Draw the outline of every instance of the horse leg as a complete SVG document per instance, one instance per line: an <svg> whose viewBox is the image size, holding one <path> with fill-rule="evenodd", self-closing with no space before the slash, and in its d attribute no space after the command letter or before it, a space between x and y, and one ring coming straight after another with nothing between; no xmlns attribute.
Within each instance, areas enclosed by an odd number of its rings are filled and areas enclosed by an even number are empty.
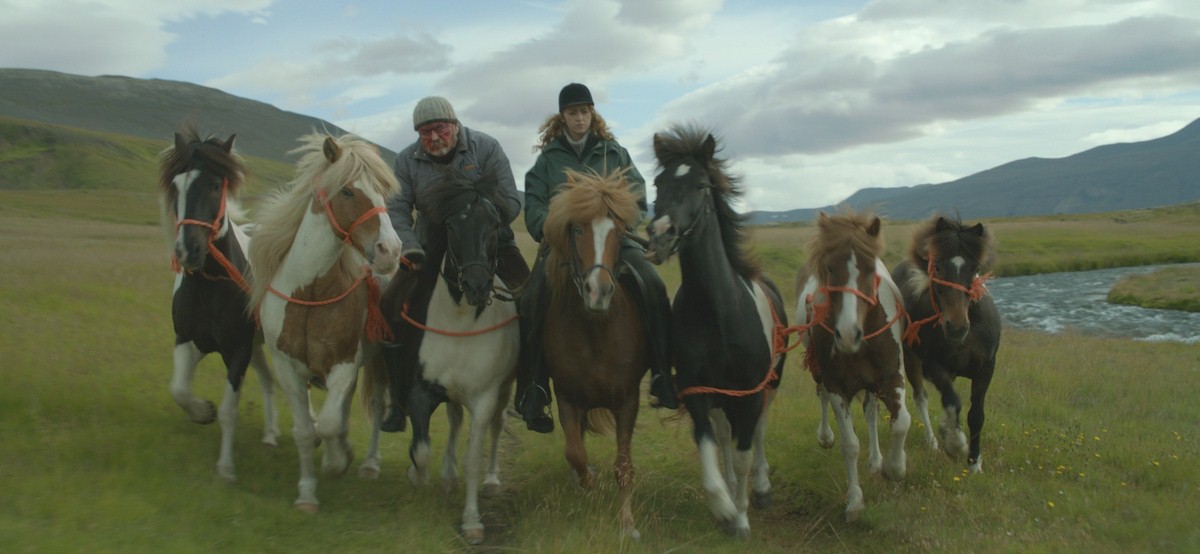
<svg viewBox="0 0 1200 554"><path fill-rule="evenodd" d="M640 539L640 533L636 527L632 512L632 493L635 469L632 460L631 446L633 433L639 407L638 398L634 395L630 395L623 404L615 411L617 449L614 467L620 498L621 505L618 515L622 535L636 541Z"/></svg>
<svg viewBox="0 0 1200 554"><path fill-rule="evenodd" d="M337 476L343 475L352 463L354 456L352 447L348 440L349 428L349 414L357 381L358 371L358 364L350 362L334 365L326 379L327 396L318 416L317 430L324 440L324 453L322 461L322 469L324 473Z"/></svg>
<svg viewBox="0 0 1200 554"><path fill-rule="evenodd" d="M293 438L296 444L300 468L300 476L298 484L299 495L293 504L298 508L309 513L316 513L320 507L315 493L317 480L313 457L317 439L307 384L298 372L305 371L302 366L292 367L297 364L280 352L274 350L275 371L276 381L289 401L293 417Z"/></svg>
<svg viewBox="0 0 1200 554"><path fill-rule="evenodd" d="M991 380L994 369L994 358L987 363L982 372L972 379L971 392L971 402L967 418L970 435L969 450L967 462L970 473L982 473L981 435L985 419L984 408L985 396Z"/></svg>
<svg viewBox="0 0 1200 554"><path fill-rule="evenodd" d="M435 391L433 385L422 379L415 382L411 388L408 406L412 425L412 436L409 453L412 464L408 471L409 481L416 485L425 485L428 481L430 450L430 437L429 433L430 419L433 412L444 399L444 395Z"/></svg>
<svg viewBox="0 0 1200 554"><path fill-rule="evenodd" d="M484 527L481 521L478 506L478 496L481 480L483 446L484 440L490 429L490 418L500 405L492 395L483 394L469 405L472 421L468 438L467 453L465 462L466 484L466 499L462 519L462 531L467 542L472 545L482 544L484 538Z"/></svg>
<svg viewBox="0 0 1200 554"><path fill-rule="evenodd" d="M586 411L580 409L571 401L559 394L557 403L560 421L564 436L564 457L572 469L576 482L581 488L590 489L593 484L593 471L589 464L584 438L584 430Z"/></svg>
<svg viewBox="0 0 1200 554"><path fill-rule="evenodd" d="M912 388L914 401L923 427L927 446L935 452L938 448L938 442L929 417L928 408L928 392L924 385L922 362L910 349L905 348L904 355L905 372Z"/></svg>
<svg viewBox="0 0 1200 554"><path fill-rule="evenodd" d="M698 448L702 474L702 484L704 488L709 509L722 529L733 529L737 517L738 511L730 495L729 489L721 472L718 457L718 448L711 421L709 417L711 402L702 395L685 396L684 402L693 421L694 429L693 438Z"/></svg>
<svg viewBox="0 0 1200 554"><path fill-rule="evenodd" d="M446 410L449 426L449 431L443 461L441 476L443 493L448 494L456 489L458 482L457 441L462 427L464 415L462 405L448 400L446 404ZM476 425L474 415L473 417L472 428Z"/></svg>
<svg viewBox="0 0 1200 554"><path fill-rule="evenodd" d="M490 448L487 471L484 478L482 493L486 498L498 494L501 484L499 473L499 460L498 453L500 438L504 425L504 414L507 407L507 400L512 394L510 386L503 386L497 398L496 409L489 419L489 426Z"/></svg>
<svg viewBox="0 0 1200 554"><path fill-rule="evenodd" d="M750 532L748 518L750 479L750 474L753 463L753 451L754 435L760 421L761 402L755 395L738 401L735 415L730 423L733 434L731 441L732 472L736 480L732 492L737 512L737 517L730 533L739 538L749 538Z"/></svg>
<svg viewBox="0 0 1200 554"><path fill-rule="evenodd" d="M849 401L839 394L833 394L829 399L839 428L841 447L848 479L846 516L847 522L853 522L858 518L865 506L857 469L857 458L859 451L859 442L853 427Z"/></svg>
<svg viewBox="0 0 1200 554"><path fill-rule="evenodd" d="M710 410L710 416L713 426L713 430L721 457L722 474L729 491L733 491L737 483L737 479L733 467L733 450L731 443L733 433L725 411L719 408Z"/></svg>
<svg viewBox="0 0 1200 554"><path fill-rule="evenodd" d="M197 398L193 395L192 385L197 364L206 356L190 341L177 344L174 349L173 375L169 385L169 390L174 400L185 412L191 421L202 424L212 423L216 418L216 409L213 402Z"/></svg>
<svg viewBox="0 0 1200 554"><path fill-rule="evenodd" d="M872 474L881 472L883 459L879 445L878 434L878 399L875 393L867 392L863 402L864 415L868 439L868 471Z"/></svg>
<svg viewBox="0 0 1200 554"><path fill-rule="evenodd" d="M368 446L363 462L359 467L358 474L360 478L369 479L378 479L381 469L381 457L379 440L381 432L381 427L386 407L386 396L387 392L385 370L382 366L382 356L377 356L370 357L364 369L364 389L370 389L370 395L366 398L370 429Z"/></svg>
<svg viewBox="0 0 1200 554"><path fill-rule="evenodd" d="M226 391L218 411L218 418L221 430L221 443L217 466L218 475L229 483L236 481L236 474L233 449L238 419L239 419L238 406L240 395L240 387L243 383L246 369L250 362L253 344L244 344L237 348L221 351L221 356L227 369Z"/></svg>
<svg viewBox="0 0 1200 554"><path fill-rule="evenodd" d="M828 449L833 447L835 443L834 434L828 420L828 416L830 409L830 405L829 394L823 383L818 382L816 387L818 396L820 403L820 421L818 425L817 436L817 442L820 447Z"/></svg>
<svg viewBox="0 0 1200 554"><path fill-rule="evenodd" d="M927 372L927 375L940 392L943 406L943 419L939 427L944 452L954 459L965 458L968 452L968 446L965 433L960 429L959 416L961 412L961 401L953 386L953 377L947 374L940 366L936 371ZM927 366L927 370L933 368Z"/></svg>
<svg viewBox="0 0 1200 554"><path fill-rule="evenodd" d="M261 343L257 343L252 347L250 364L255 370L258 377L263 396L263 412L264 418L262 443L269 446L277 446L281 434L278 424L278 410L274 400L274 387L275 383Z"/></svg>
<svg viewBox="0 0 1200 554"><path fill-rule="evenodd" d="M911 417L907 410L905 403L904 378L898 373L890 384L881 388L880 399L888 410L891 416L891 444L886 462L882 468L883 476L890 480L899 480L904 478L906 474L906 463L905 442L911 423Z"/></svg>
<svg viewBox="0 0 1200 554"><path fill-rule="evenodd" d="M751 480L751 505L757 509L767 509L771 503L771 484L769 478L769 465L765 453L765 436L770 406L776 394L776 390L768 389L765 393L766 402L754 431L754 455Z"/></svg>

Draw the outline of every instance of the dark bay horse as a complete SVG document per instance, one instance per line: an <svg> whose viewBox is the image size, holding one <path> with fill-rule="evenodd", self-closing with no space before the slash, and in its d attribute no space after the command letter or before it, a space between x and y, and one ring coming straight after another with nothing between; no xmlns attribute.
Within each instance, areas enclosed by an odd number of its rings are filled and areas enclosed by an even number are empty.
<svg viewBox="0 0 1200 554"><path fill-rule="evenodd" d="M902 333L904 328L903 305L899 291L880 258L884 246L880 219L873 214L846 212L834 216L818 215L816 234L809 248L808 261L797 277L797 313L806 363L818 386L821 408L818 442L822 447L833 447L834 439L826 417L831 403L841 436L841 447L848 478L846 519L853 522L864 508L863 494L859 482L857 466L859 442L853 428L850 405L855 396L865 392L864 408L869 444L868 470L873 473L881 471L888 479L902 479L906 472L905 440L911 422L905 403L904 368ZM892 441L887 460L883 459L878 442L877 400L882 401L890 413Z"/></svg>
<svg viewBox="0 0 1200 554"><path fill-rule="evenodd" d="M965 456L970 472L982 472L980 440L984 421L984 400L994 372L1001 331L1000 316L983 283L994 256L994 240L981 222L969 227L956 218L934 216L915 229L907 259L893 270L893 279L900 285L911 321L905 335L905 363L917 407L926 429L926 440L933 449L939 446L928 417L928 403L924 380L930 380L941 394L944 417L939 427L944 451L955 459ZM970 435L969 444L959 424L962 403L952 384L957 377L971 379L970 408L967 418Z"/></svg>
<svg viewBox="0 0 1200 554"><path fill-rule="evenodd" d="M553 382L566 443L565 454L581 486L588 488L594 483L584 443L584 433L612 425L614 416L617 442L615 474L622 499L618 517L623 535L638 539L631 508L633 476L631 442L639 406L640 383L648 368L645 332L635 299L617 278L622 235L639 216L637 197L629 191L622 174L604 176L567 171L568 181L552 199L544 226L550 299L544 313L543 338L546 359Z"/></svg>
<svg viewBox="0 0 1200 554"><path fill-rule="evenodd" d="M657 192L654 217L650 225L651 251L647 256L659 264L678 252L682 280L672 303L672 337L679 393L694 423L694 438L700 453L703 485L710 509L725 531L740 536L749 536L748 510L752 485L756 508L769 503L770 485L763 443L767 410L779 382L785 358L780 344L787 341L777 333L787 324L778 290L744 249L743 217L730 204L741 194L737 179L727 173L724 160L716 157L717 141L709 132L693 128L673 127L668 133L655 135L653 143L660 170L654 181Z"/></svg>
<svg viewBox="0 0 1200 554"><path fill-rule="evenodd" d="M478 506L479 486L496 487L500 485L497 450L504 412L515 379L519 348L516 302L494 296L500 228L512 218L501 210L508 205L501 187L472 183L466 177L448 173L443 180L426 191L429 210L423 212L426 256L416 285L418 290L431 291L424 322L409 321L423 329L418 347L418 373L409 395L408 410L412 425L410 480L421 485L428 480L430 456L430 418L434 410L445 401L451 426L442 468L443 486L448 489L457 481L456 441L465 407L472 417L465 463L466 497L461 526L466 541L477 545L485 539ZM492 439L487 474L481 479L485 435ZM515 287L518 283L505 283L499 286Z"/></svg>
<svg viewBox="0 0 1200 554"><path fill-rule="evenodd" d="M234 198L241 187L245 171L242 160L233 151L234 135L223 141L213 138L201 139L194 124L188 123L174 135L174 145L163 152L159 180L163 225L171 239L174 259L178 266L172 301L172 315L175 333L174 372L170 385L171 395L193 422L208 424L219 417L222 437L217 469L219 476L232 482L236 477L232 451L238 414L237 405L247 365L253 365L258 373L264 397L263 444L276 445L279 432L272 391L274 383L264 356L262 337L253 318L246 311L250 270L246 255L250 237L234 220L241 215ZM209 353L218 352L226 366L227 391L218 412L212 402L194 397L192 384L197 364Z"/></svg>

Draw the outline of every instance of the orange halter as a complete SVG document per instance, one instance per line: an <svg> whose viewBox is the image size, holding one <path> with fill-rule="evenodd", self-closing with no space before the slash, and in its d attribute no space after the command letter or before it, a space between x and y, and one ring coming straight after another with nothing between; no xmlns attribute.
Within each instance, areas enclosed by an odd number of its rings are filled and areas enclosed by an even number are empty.
<svg viewBox="0 0 1200 554"><path fill-rule="evenodd" d="M176 221L175 228L176 232L184 225L193 225L208 228L210 231L207 243L209 254L226 270L229 279L235 283L246 293L250 293L250 287L244 276L232 263L215 245L215 241L221 229L221 223L226 213L226 201L228 186L228 179L224 178L222 182L219 210L212 222L186 218ZM184 272L177 257L173 255L171 261L173 271L177 273Z"/></svg>
<svg viewBox="0 0 1200 554"><path fill-rule="evenodd" d="M927 274L930 280L929 293L933 315L917 321L911 321L903 336L904 343L911 345L920 344L919 330L923 326L938 320L942 317L942 312L937 303L933 288L934 284L941 285L966 294L970 302L976 302L989 293L985 283L994 276L990 273L981 276L975 275L969 287L935 277L934 252L931 248L928 257Z"/></svg>

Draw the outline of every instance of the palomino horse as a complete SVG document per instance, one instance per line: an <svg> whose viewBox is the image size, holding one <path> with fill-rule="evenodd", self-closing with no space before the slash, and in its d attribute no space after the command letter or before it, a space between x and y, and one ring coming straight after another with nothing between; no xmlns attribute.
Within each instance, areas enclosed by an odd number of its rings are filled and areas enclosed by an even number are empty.
<svg viewBox="0 0 1200 554"><path fill-rule="evenodd" d="M982 472L980 441L984 420L984 399L993 375L1001 330L999 314L983 283L988 276L979 277L992 263L994 245L990 234L981 223L968 227L958 220L935 215L915 230L908 258L894 269L892 276L900 285L911 321L905 336L905 356L907 372L930 447L936 449L938 444L929 421L927 394L923 382L927 377L940 391L945 417L939 427L944 451L954 458L965 457L971 473ZM963 407L953 387L954 378L961 376L971 380L971 404L967 418L970 434L969 449L958 419Z"/></svg>
<svg viewBox="0 0 1200 554"><path fill-rule="evenodd" d="M797 275L797 315L808 368L817 384L821 407L821 420L818 430L818 443L823 447L833 447L834 439L826 417L830 403L841 433L841 448L848 477L847 521L854 521L865 507L857 469L859 445L850 413L851 400L861 392L866 391L864 406L869 444L868 469L873 473L881 471L888 479L902 479L906 472L905 440L910 424L910 417L905 406L904 369L901 338L904 324L900 293L879 257L883 248L880 219L872 215L848 213L830 217L821 212L806 266ZM886 462L880 453L877 429L877 399L883 401L891 415L892 441Z"/></svg>
<svg viewBox="0 0 1200 554"><path fill-rule="evenodd" d="M672 305L672 335L678 389L694 425L694 438L700 453L703 484L710 509L726 532L748 537L749 487L753 487L755 507L769 504L770 484L763 445L767 409L777 387L785 359L781 343L787 339L777 333L787 322L778 290L743 250L743 219L730 204L740 193L736 179L725 173L724 160L715 158L716 140L706 131L676 127L668 134L655 134L654 147L661 170L655 179L657 199L649 230L652 250L647 256L658 264L678 252L682 279ZM736 451L731 450L731 440L736 441ZM725 461L722 475L719 456Z"/></svg>
<svg viewBox="0 0 1200 554"><path fill-rule="evenodd" d="M512 218L501 212L508 204L500 187L469 183L464 176L447 173L444 179L427 189L423 224L426 256L416 288L430 295L424 324L402 314L408 324L424 329L419 348L419 375L409 395L409 411L412 427L410 480L416 485L428 482L430 455L429 418L440 403L446 402L451 430L442 467L443 488L450 490L457 480L456 439L462 423L463 407L472 415L465 465L466 499L462 519L463 536L473 545L484 540L484 529L477 506L485 433L491 435L490 457L484 486L499 487L498 439L503 426L503 414L515 377L519 343L516 302L493 296L499 229Z"/></svg>
<svg viewBox="0 0 1200 554"><path fill-rule="evenodd" d="M174 371L170 386L171 395L193 422L208 424L219 416L222 437L217 469L219 476L232 482L237 477L232 452L238 413L237 407L241 386L248 364L256 367L264 397L263 443L275 446L279 432L272 391L274 383L262 349L262 337L253 318L246 313L249 267L245 254L249 240L244 230L231 220L239 214L234 197L243 182L244 170L241 159L232 152L234 136L223 142L215 138L201 139L194 125L186 124L174 135L175 145L163 152L159 183L163 225L172 239L174 260L178 265L172 301L172 314L175 332ZM218 413L212 402L194 397L191 387L198 362L211 352L219 352L226 366L227 389Z"/></svg>
<svg viewBox="0 0 1200 554"><path fill-rule="evenodd" d="M318 509L313 455L318 432L325 446L322 469L329 474L343 474L353 459L347 420L360 366L373 357L385 325L378 310L379 289L373 274L388 275L397 268L401 244L386 213L385 198L400 188L391 171L370 143L348 134L337 138L313 133L302 138L296 178L263 205L249 256L255 271L250 305L257 309L275 365L276 378L290 400L294 423L293 430L300 461L299 495L295 506L314 513ZM308 392L309 383L327 386L328 393L314 427ZM373 421L372 445L363 472L378 471L377 421ZM378 419L379 409L373 409L373 419Z"/></svg>
<svg viewBox="0 0 1200 554"><path fill-rule="evenodd" d="M636 540L640 535L635 527L631 507L633 472L631 441L638 411L640 382L647 370L646 339L635 299L617 278L622 235L639 216L637 197L629 190L622 175L586 175L568 171L568 182L553 197L544 226L550 299L543 315L543 344L557 399L566 444L564 453L581 486L590 489L593 479L584 442L584 433L612 426L615 417L617 447L615 472L622 503L618 517L623 534Z"/></svg>

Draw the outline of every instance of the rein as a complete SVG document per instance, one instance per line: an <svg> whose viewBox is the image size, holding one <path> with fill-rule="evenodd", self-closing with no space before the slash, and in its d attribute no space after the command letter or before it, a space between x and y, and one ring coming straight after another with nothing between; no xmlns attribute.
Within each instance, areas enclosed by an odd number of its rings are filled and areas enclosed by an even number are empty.
<svg viewBox="0 0 1200 554"><path fill-rule="evenodd" d="M315 301L298 299L283 293L268 285L266 290L289 303L307 307L317 307L331 305L341 301L347 297L361 284L365 282L368 294L367 303L367 317L364 327L364 331L368 340L375 343L385 340L392 340L394 337L382 314L380 306L381 294L380 287L369 266L364 265L362 274L343 292L332 298Z"/></svg>
<svg viewBox="0 0 1200 554"><path fill-rule="evenodd" d="M178 220L175 225L176 232L184 225L194 225L210 229L207 245L209 253L227 272L229 280L233 281L246 294L250 294L250 287L244 276L216 246L215 241L221 229L221 224L224 219L226 210L226 200L228 188L228 179L224 178L222 182L221 199L218 212L213 221L209 222L188 218ZM172 255L171 264L174 272L180 273L184 271L176 256ZM217 280L226 278L219 276L209 276L200 270L199 274L211 280Z"/></svg>
<svg viewBox="0 0 1200 554"><path fill-rule="evenodd" d="M990 273L981 276L975 275L969 288L962 285L935 277L934 253L931 249L928 258L927 274L930 280L929 292L930 302L933 312L932 316L919 320L910 322L903 336L904 342L909 345L915 345L920 343L919 331L922 326L940 320L943 314L937 303L933 287L935 283L966 294L970 302L976 302L989 293L985 283L994 276Z"/></svg>
<svg viewBox="0 0 1200 554"><path fill-rule="evenodd" d="M408 314L409 306L407 302L404 304L400 315L403 320L418 329L444 336L455 337L468 337L482 335L497 330L506 326L519 319L519 314L516 314L496 324L483 329L471 331L451 331L434 328L421 323L417 321Z"/></svg>

